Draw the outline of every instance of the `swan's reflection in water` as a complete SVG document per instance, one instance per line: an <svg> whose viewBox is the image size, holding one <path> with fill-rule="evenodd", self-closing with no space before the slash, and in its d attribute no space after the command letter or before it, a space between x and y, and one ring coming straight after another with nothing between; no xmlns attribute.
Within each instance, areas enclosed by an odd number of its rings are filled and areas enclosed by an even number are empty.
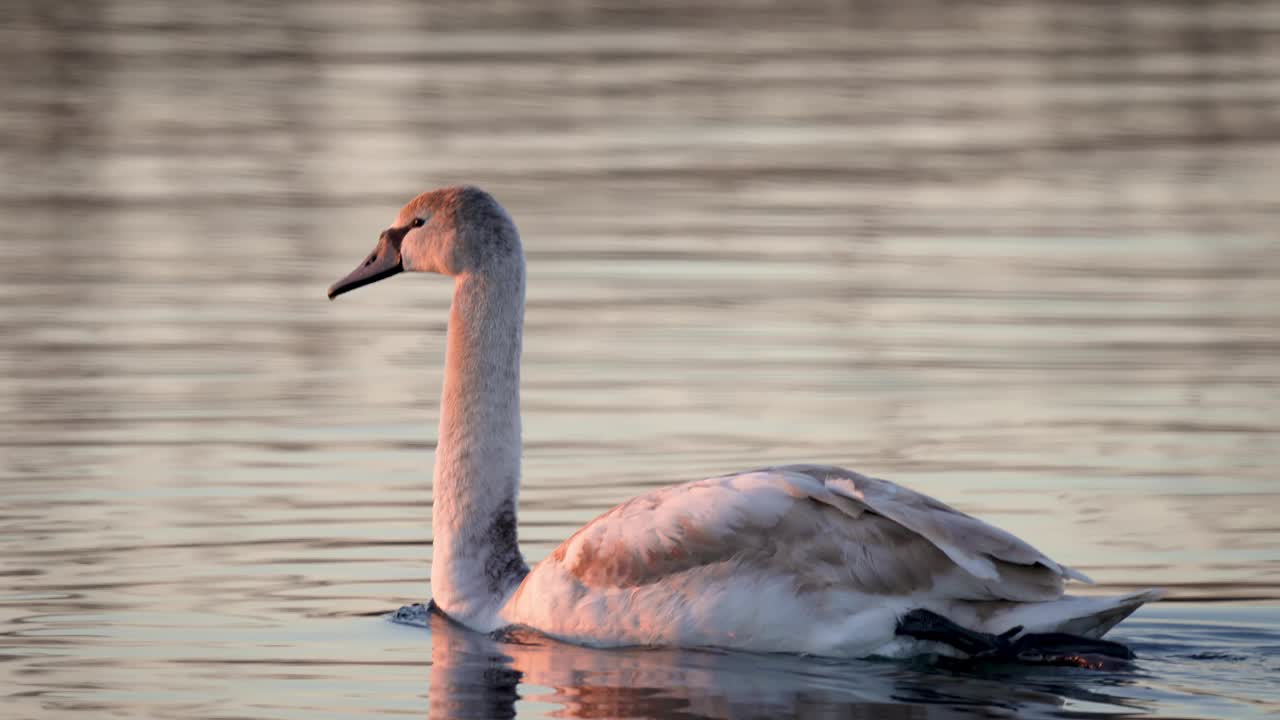
<svg viewBox="0 0 1280 720"><path fill-rule="evenodd" d="M1068 668L943 668L929 665L662 649L644 650L598 650L559 643L532 633L516 632L499 639L469 631L433 612L428 620L433 642L429 697L431 718L504 718L523 714L575 718L687 718L788 717L895 718L945 717L960 712L1016 717L1110 714L1145 710L1145 703L1119 694L1131 683L1124 673L1104 673Z"/></svg>

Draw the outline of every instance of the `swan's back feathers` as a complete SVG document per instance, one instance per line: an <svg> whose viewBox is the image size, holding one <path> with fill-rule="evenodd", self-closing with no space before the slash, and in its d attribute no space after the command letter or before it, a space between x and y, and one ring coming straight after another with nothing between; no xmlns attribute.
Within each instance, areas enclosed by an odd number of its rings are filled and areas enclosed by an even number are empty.
<svg viewBox="0 0 1280 720"><path fill-rule="evenodd" d="M835 589L875 595L905 596L923 592L963 600L1049 600L1061 597L1063 580L1070 572L1015 537L917 492L833 466L784 466L718 477L653 491L612 509L569 538L548 559L589 589L632 588L660 582L676 582L682 574L697 572L703 582L753 573L789 581L798 595Z"/></svg>
<svg viewBox="0 0 1280 720"><path fill-rule="evenodd" d="M790 465L776 468L777 471L803 473L821 481L829 489L864 506L871 511L889 518L928 539L971 575L984 580L995 580L1011 569L998 567L1000 563L1023 567L1043 566L1060 577L1092 582L1086 575L1057 563L1026 542L1008 532L961 512L938 500L888 481L870 477L835 466L807 465Z"/></svg>
<svg viewBox="0 0 1280 720"><path fill-rule="evenodd" d="M623 504L583 528L552 554L551 559L589 588L628 588L676 580L681 573L695 570L713 579L760 571L773 578L787 578L798 595L847 585L871 594L901 595L929 589L935 575L953 566L946 556L919 536L887 519L868 515L865 521L853 522L839 510L816 501L818 496L826 495L820 483L806 476L794 477L769 473L753 473L704 480L657 491Z"/></svg>

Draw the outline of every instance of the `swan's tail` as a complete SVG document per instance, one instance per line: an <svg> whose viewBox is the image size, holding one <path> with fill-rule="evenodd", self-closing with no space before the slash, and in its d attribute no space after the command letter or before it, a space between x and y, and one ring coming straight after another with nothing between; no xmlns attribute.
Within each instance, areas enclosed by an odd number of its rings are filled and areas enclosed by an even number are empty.
<svg viewBox="0 0 1280 720"><path fill-rule="evenodd" d="M1119 596L1097 597L1065 596L1057 600L1043 602L1002 604L998 607L990 607L985 614L987 618L983 624L985 631L998 634L1020 625L1028 633L1065 633L1094 639L1099 638L1145 603L1159 600L1165 593L1155 588Z"/></svg>

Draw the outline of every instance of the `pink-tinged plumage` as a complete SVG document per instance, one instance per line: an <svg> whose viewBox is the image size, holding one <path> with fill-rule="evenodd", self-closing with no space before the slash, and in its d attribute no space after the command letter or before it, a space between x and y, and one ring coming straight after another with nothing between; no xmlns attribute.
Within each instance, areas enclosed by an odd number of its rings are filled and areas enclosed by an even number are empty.
<svg viewBox="0 0 1280 720"><path fill-rule="evenodd" d="M1102 599L1064 597L1063 581L1084 577L1008 533L907 488L832 466L796 465L717 477L656 490L619 505L582 528L534 569L504 606L503 619L570 641L598 645L716 646L759 651L789 651L828 655L906 655L926 648L894 635L895 619L908 609L925 608L984 632L1001 632L1019 624L1036 633L1063 630L1096 638L1153 596L1149 594Z"/></svg>

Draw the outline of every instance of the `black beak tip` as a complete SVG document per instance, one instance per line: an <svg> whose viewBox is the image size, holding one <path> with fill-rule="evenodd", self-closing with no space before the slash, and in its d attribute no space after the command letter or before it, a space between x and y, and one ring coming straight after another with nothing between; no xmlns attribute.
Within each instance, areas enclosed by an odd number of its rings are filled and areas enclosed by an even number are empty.
<svg viewBox="0 0 1280 720"><path fill-rule="evenodd" d="M393 242L389 240L388 232L384 232L377 247L358 267L331 285L326 291L327 297L331 300L342 294L397 274L404 271L397 238Z"/></svg>

